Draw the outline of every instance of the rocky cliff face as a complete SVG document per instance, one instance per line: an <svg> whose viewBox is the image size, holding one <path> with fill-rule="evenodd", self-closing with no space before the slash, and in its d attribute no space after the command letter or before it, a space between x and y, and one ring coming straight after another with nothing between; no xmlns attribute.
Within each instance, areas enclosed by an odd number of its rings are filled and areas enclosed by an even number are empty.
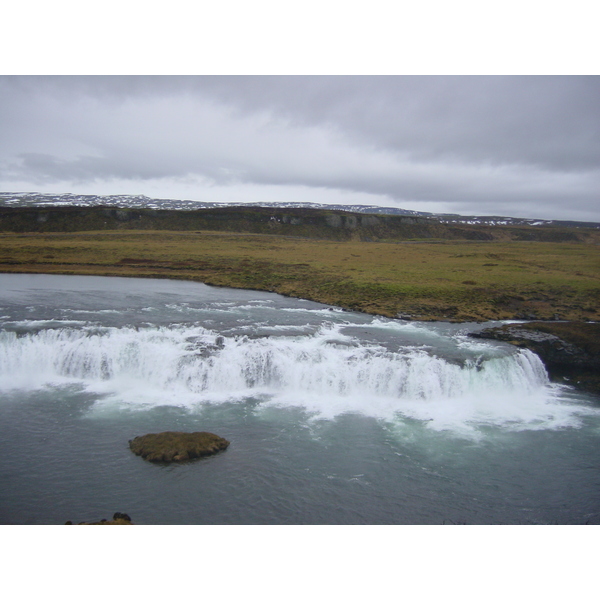
<svg viewBox="0 0 600 600"><path fill-rule="evenodd" d="M535 323L507 325L498 328L494 328L471 334L472 337L505 341L521 347L525 347L536 353L543 361L552 379L559 381L564 381L592 393L600 394L600 323L571 322L567 323Z"/></svg>
<svg viewBox="0 0 600 600"><path fill-rule="evenodd" d="M136 208L53 206L49 207L0 207L0 231L21 232L63 232L129 229L190 231L205 230L268 234L341 241L350 239L366 241L433 239L458 240L490 240L585 241L592 236L600 237L600 233L592 229L539 228L492 225L467 225L445 224L434 218L418 216L355 214L343 211L314 209L249 207L229 207L195 210L162 210L150 208Z"/></svg>

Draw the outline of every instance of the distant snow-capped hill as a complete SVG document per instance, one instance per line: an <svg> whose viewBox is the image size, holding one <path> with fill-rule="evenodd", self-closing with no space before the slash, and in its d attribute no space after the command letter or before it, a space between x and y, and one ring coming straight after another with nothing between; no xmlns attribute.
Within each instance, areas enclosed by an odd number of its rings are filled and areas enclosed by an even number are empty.
<svg viewBox="0 0 600 600"><path fill-rule="evenodd" d="M113 206L121 208L140 208L193 210L209 208L221 208L236 205L228 202L208 202L172 199L155 199L142 195L94 195L62 194L20 193L0 192L0 206ZM336 210L359 213L382 214L390 214L434 217L432 213L414 211L397 208L357 205L331 205L315 203L281 202L255 202L251 203L240 203L236 206L254 206L272 208L292 208Z"/></svg>
<svg viewBox="0 0 600 600"><path fill-rule="evenodd" d="M85 195L65 193L61 194L0 192L0 206L12 207L61 206L112 206L120 208L141 208L179 210L193 210L239 206L251 206L282 209L305 209L336 210L357 213L427 217L448 224L491 225L509 225L550 226L600 228L600 223L549 220L493 216L464 216L456 214L439 214L388 207L369 205L334 205L304 202L259 202L247 203L207 202L171 199L156 199L141 195Z"/></svg>

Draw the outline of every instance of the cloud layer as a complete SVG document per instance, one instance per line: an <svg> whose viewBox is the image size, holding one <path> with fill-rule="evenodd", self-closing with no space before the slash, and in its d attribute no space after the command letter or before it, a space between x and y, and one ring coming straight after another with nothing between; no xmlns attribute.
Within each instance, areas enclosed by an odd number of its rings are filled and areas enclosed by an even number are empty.
<svg viewBox="0 0 600 600"><path fill-rule="evenodd" d="M465 214L483 214L600 221L600 77L506 77L321 76L211 77L0 77L0 183L3 191L24 191L90 193L136 193L155 197L242 202L257 200L362 203Z"/></svg>

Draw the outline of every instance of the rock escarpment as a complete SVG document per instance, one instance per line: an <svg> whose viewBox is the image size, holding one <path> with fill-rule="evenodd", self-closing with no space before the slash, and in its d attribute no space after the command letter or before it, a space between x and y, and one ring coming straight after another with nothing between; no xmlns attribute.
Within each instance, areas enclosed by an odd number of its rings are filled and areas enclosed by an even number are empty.
<svg viewBox="0 0 600 600"><path fill-rule="evenodd" d="M566 382L586 391L600 394L600 323L571 322L551 323L534 322L536 323L511 324L470 334L472 337L505 341L517 346L527 348L536 353L544 363L549 374L552 379Z"/></svg>
<svg viewBox="0 0 600 600"><path fill-rule="evenodd" d="M190 433L169 431L160 433L152 433L136 437L128 442L132 452L151 462L179 462L212 455L226 449L229 445L229 441L212 433L204 432L196 432Z"/></svg>
<svg viewBox="0 0 600 600"><path fill-rule="evenodd" d="M27 232L60 232L122 230L227 231L289 236L340 241L354 239L366 241L387 240L440 239L457 240L516 240L553 242L582 241L597 237L592 224L578 223L573 227L567 222L536 227L526 223L506 224L491 224L481 217L475 217L468 222L446 222L448 215L441 219L433 215L404 215L355 213L334 208L298 208L248 206L222 206L195 210L139 207L125 208L111 205L81 206L51 206L0 206L0 231Z"/></svg>

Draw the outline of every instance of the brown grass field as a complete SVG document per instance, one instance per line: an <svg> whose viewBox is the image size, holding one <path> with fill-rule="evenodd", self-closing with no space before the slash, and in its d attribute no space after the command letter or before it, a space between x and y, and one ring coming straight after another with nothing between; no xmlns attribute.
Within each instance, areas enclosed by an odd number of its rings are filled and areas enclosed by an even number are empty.
<svg viewBox="0 0 600 600"><path fill-rule="evenodd" d="M111 231L59 233L0 233L0 272L154 277L193 280L213 285L271 291L374 314L423 320L475 321L516 318L576 320L596 320L600 318L600 247L594 243L494 241L412 241L396 242L331 241L258 234L206 231L197 232L121 230Z"/></svg>

